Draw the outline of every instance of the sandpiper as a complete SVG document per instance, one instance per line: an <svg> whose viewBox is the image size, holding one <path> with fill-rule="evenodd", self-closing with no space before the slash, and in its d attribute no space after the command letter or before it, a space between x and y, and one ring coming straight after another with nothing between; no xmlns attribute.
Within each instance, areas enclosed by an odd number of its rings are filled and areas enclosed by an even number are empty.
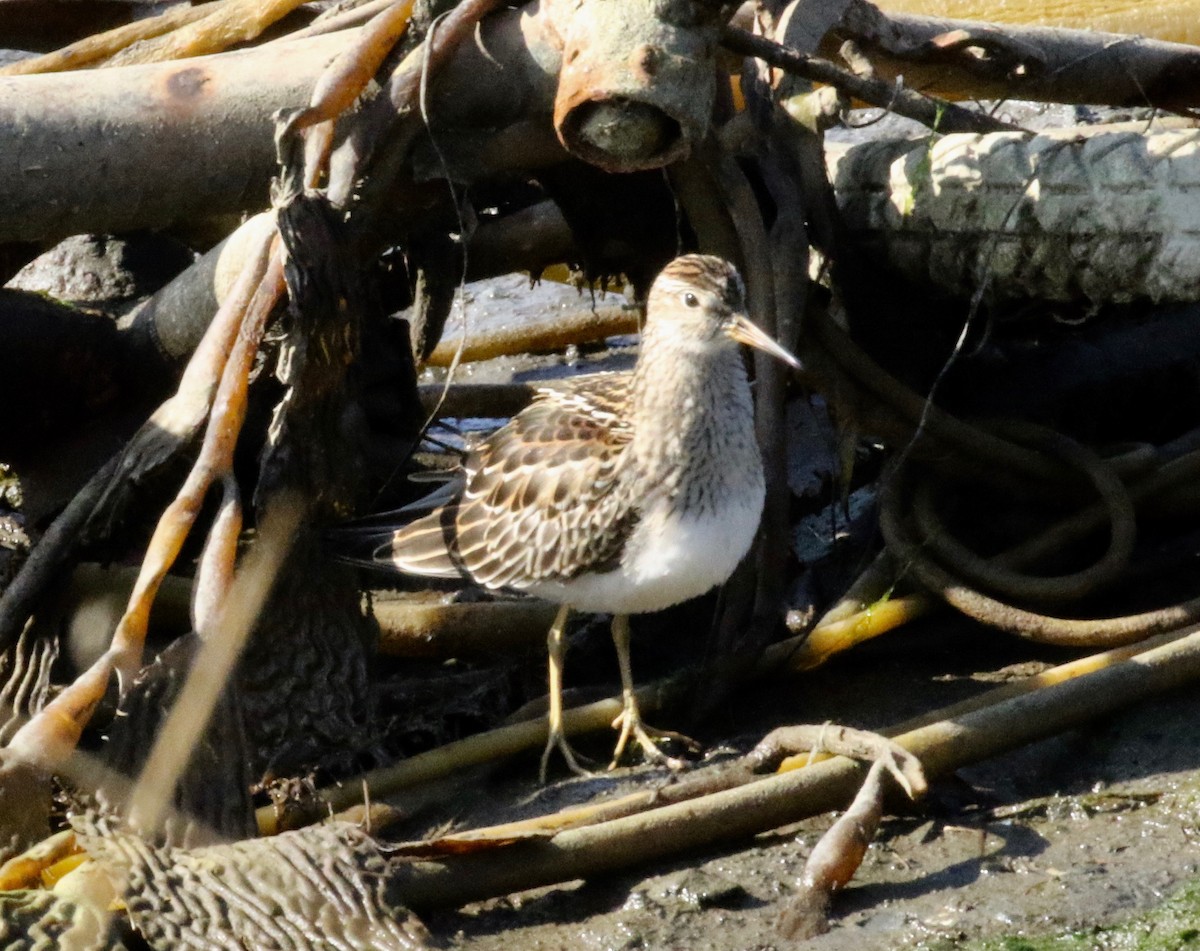
<svg viewBox="0 0 1200 951"><path fill-rule="evenodd" d="M629 660L629 614L657 611L698 596L727 580L752 545L764 503L764 477L753 425L751 391L738 341L758 348L798 368L799 362L746 317L744 284L736 269L722 258L687 254L668 263L649 290L639 357L633 374L603 374L544 390L511 421L471 449L451 489L439 491L439 507L391 533L375 552L374 561L413 575L468 578L485 588L523 591L562 605L549 634L550 731L542 763L543 780L550 752L559 747L572 770L582 772L563 733L561 691L565 623L571 610L610 614L624 692L614 766L632 736L650 758L664 759L638 712Z"/></svg>

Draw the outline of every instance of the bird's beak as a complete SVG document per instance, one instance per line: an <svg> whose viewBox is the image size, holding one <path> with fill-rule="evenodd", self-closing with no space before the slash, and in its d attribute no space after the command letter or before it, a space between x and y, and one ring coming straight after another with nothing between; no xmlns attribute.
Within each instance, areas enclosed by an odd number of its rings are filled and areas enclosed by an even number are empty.
<svg viewBox="0 0 1200 951"><path fill-rule="evenodd" d="M737 313L730 322L727 333L735 340L760 350L782 361L794 369L801 369L801 363L794 355L784 348L744 315Z"/></svg>

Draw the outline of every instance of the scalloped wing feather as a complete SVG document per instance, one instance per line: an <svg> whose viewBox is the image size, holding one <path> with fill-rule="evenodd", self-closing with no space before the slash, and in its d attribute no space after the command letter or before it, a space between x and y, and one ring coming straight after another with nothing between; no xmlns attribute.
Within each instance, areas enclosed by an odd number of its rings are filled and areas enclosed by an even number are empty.
<svg viewBox="0 0 1200 951"><path fill-rule="evenodd" d="M458 500L399 530L378 555L408 573L440 577L468 576L487 588L520 588L545 580L566 580L585 570L601 570L615 563L637 512L617 491L624 452L634 434L620 411L627 393L628 377L618 374L542 391L532 404L476 447L465 462L465 485Z"/></svg>

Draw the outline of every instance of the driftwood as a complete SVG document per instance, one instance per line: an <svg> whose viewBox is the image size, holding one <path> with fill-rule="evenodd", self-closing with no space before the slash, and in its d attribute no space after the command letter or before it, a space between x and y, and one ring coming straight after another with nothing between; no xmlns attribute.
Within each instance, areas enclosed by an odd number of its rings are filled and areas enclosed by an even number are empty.
<svg viewBox="0 0 1200 951"><path fill-rule="evenodd" d="M506 848L519 850L519 862L503 847L397 867L393 886L404 901L417 908L462 903L495 894L601 873L621 866L629 850L653 859L678 854L705 844L741 838L847 802L863 779L864 769L843 757L696 800L670 803L656 810L562 832L552 838L513 842ZM1197 636L1193 634L1036 693L1006 699L972 713L946 712L950 715L893 737L920 760L928 776L958 767L977 755L990 755L1088 717L1098 699L1111 710L1161 689L1170 689L1195 678L1200 667Z"/></svg>
<svg viewBox="0 0 1200 951"><path fill-rule="evenodd" d="M1044 195L1054 192L1052 155L1113 157L1167 140L1130 132L1036 140L1017 130L920 146L901 160L913 202L897 210L896 167L853 152L840 157L830 186L820 132L832 97L809 98L807 80L946 129L996 130L995 118L915 92L911 64L952 69L968 93L1027 80L1039 95L1074 96L1079 74L1059 67L1087 50L1151 91L1138 102L1178 108L1191 104L1160 80L1195 69L1191 47L1098 40L1064 30L1036 34L885 16L859 2L760 8L735 28L714 3L642 4L611 31L614 5L545 0L515 10L473 0L441 9L398 4L360 29L186 63L0 81L0 130L24 131L23 145L0 171L0 241L43 241L73 230L163 226L266 205L265 179L279 169L272 214L246 226L117 326L95 325L96 347L81 347L82 312L45 309L63 333L36 342L66 363L24 385L36 400L64 384L81 358L96 360L82 397L130 407L118 368L139 365L138 396L159 409L70 501L0 600L0 643L14 640L86 543L143 544L118 518L146 501L148 485L175 495L156 523L109 647L78 661L84 672L15 727L1 759L2 830L25 842L49 830L50 771L89 785L73 747L112 692L126 715L105 752L136 747L155 730L157 689L142 663L151 605L173 566L194 558L191 614L198 650L164 654L179 700L145 765L132 753L107 764L143 771L139 781L105 781L105 799L139 829L93 835L86 845L104 863L135 870L125 905L145 934L189 934L197 922L141 919L162 868L207 874L206 858L234 856L253 870L296 842L327 841L338 869L349 855L387 878L388 896L429 907L594 873L767 829L814 809L844 805L864 771L840 760L691 799L684 796L642 815L626 804L598 809L607 822L504 836L509 829L421 844L384 869L362 836L324 836L198 853L158 840L177 821L238 834L251 820L248 776L292 778L317 768L345 781L356 755L382 757L366 663L377 633L349 569L329 564L320 528L352 514L379 489L359 452L379 422L403 459L431 412L512 411L531 389L416 388L415 361L435 354L453 290L463 278L570 260L595 276L622 269L636 285L683 245L724 254L744 271L755 321L807 357L806 383L818 386L842 418L898 450L879 503L889 555L810 635L767 646L782 630L791 578L786 376L770 361L756 363L757 426L768 490L760 547L729 584L711 622L714 668L652 689L658 700L680 701L686 685L703 682L700 710L764 669L806 668L943 600L996 626L1051 643L1123 643L1194 619L1198 602L1099 621L1042 613L1112 589L1135 564L1137 519L1152 505L1183 513L1199 459L1194 433L1106 456L1029 424L981 424L926 397L943 375L879 365L859 343L879 329L878 285L852 242L884 220L892 241L928 221L1006 235L978 194L941 211L964 153L985 167L1000 142ZM1000 698L984 709L956 709L899 737L935 775L1196 677L1196 644L1189 638L1136 655L1133 647L1091 662L1092 678ZM448 614L456 626L443 651L526 643L545 607L466 604L435 615L381 604L378 614L395 653L424 653ZM374 333L385 333L375 259L398 244L404 295L415 301L412 351L404 340L383 412L359 397ZM545 738L540 720L469 738L452 755L426 753L344 784L337 807L369 785L491 760ZM1164 214L1143 284L1104 292L1165 300L1195 281L1169 248L1191 240L1187 222ZM1034 503L1056 514L1029 538L1010 537L1030 520L993 518L988 557L950 533L971 525L973 492L983 488L1015 508ZM964 274L986 266L993 281L1014 277L954 234L954 268L932 252L920 264L959 294L977 292ZM212 814L203 813L193 749L208 742L233 791ZM822 902L866 845L861 835L821 859L812 884ZM1101 300L1096 273L1043 269L1029 283L1043 300L1074 284ZM256 515L254 551L271 569L236 573L243 521ZM856 42L841 66L815 54L825 35ZM1156 196L1174 193L1136 160L1129 179ZM611 701L569 715L568 726L612 721ZM883 806L874 783L850 817L875 823ZM1128 101L1128 85L1091 82L1099 101ZM62 412L22 433L27 448L71 414ZM1057 558L1093 550L1100 552L1081 570L1059 568ZM1192 132L1169 131L1174 158L1191 149ZM268 402L270 421L256 424L248 408L254 395ZM400 925L400 915L372 900L365 914ZM78 140L103 181L78 173ZM730 53L739 71L740 114L728 83ZM305 911L317 923L335 906L315 899ZM892 58L905 62L906 88L886 72ZM812 283L811 247L831 262ZM921 195L922 175L936 175L941 194ZM251 885L266 895L282 886L268 874ZM270 515L287 509L294 517L275 535ZM206 534L198 554L183 548L190 534ZM235 260L233 280L219 279L222 258ZM191 466L180 489L170 465ZM379 82L348 112L373 74Z"/></svg>
<svg viewBox="0 0 1200 951"><path fill-rule="evenodd" d="M263 209L274 160L269 118L275 111L306 101L322 69L348 43L349 36L336 35L304 41L295 49L284 43L207 59L106 71L0 78L0 138L17 145L0 153L0 241L50 240L76 233L158 228L223 213Z"/></svg>
<svg viewBox="0 0 1200 951"><path fill-rule="evenodd" d="M828 35L825 48L830 54L843 40L853 40L867 55L880 78L889 82L903 75L906 85L941 95L976 98L1020 99L1119 106L1144 106L1186 112L1198 106L1196 77L1200 76L1200 52L1196 47L1127 35L1084 30L1003 25L883 12L864 0L853 0L841 22Z"/></svg>
<svg viewBox="0 0 1200 951"><path fill-rule="evenodd" d="M261 209L273 159L268 128L273 111L305 102L324 64L351 39L345 32L320 37L192 61L81 74L0 79L0 135L23 146L0 157L0 241L42 240L77 232L164 226L221 212ZM868 80L794 54L788 68L814 63L808 78L847 83L847 91L889 108L916 93L893 90L892 79L904 73L908 90L929 86L918 66L953 77L932 90L976 97L1019 96L1059 101L1185 109L1197 104L1186 76L1200 67L1193 47L1061 29L1004 29L1004 38L980 24L883 15L866 3L854 2L830 36L856 41L871 57L879 77L871 94ZM441 157L427 148L418 151L417 168L440 175L442 159L460 181L561 162L562 149L545 119L554 112L555 81L568 14L561 4L546 3L533 10L499 12L483 26L480 43L463 46L431 89L429 113ZM736 32L729 39L741 53L766 51L765 43ZM176 150L177 161L164 161L164 146ZM643 128L647 143L664 134ZM622 167L635 168L645 160L635 156ZM104 176L86 174L89 167L106 169ZM897 57L894 70L887 72L888 56ZM696 119L675 118L691 129Z"/></svg>
<svg viewBox="0 0 1200 951"><path fill-rule="evenodd" d="M129 23L89 37L42 56L32 56L0 68L0 75L25 75L35 73L64 71L92 65L106 60L115 53L134 43L157 36L205 17L219 4L221 0L209 0L208 4L172 10L161 15Z"/></svg>

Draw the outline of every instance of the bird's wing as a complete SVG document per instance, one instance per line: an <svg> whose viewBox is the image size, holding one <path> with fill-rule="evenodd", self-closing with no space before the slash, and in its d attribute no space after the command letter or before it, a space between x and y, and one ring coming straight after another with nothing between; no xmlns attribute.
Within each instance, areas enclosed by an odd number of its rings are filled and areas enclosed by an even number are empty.
<svg viewBox="0 0 1200 951"><path fill-rule="evenodd" d="M465 463L465 486L459 499L397 532L389 549L380 553L402 570L413 573L449 577L467 574L486 588L520 588L539 581L568 579L586 568L594 570L612 562L620 553L625 525L636 515L614 491L621 457L633 435L622 409L628 384L627 377L614 375L541 392L532 404L472 450Z"/></svg>

